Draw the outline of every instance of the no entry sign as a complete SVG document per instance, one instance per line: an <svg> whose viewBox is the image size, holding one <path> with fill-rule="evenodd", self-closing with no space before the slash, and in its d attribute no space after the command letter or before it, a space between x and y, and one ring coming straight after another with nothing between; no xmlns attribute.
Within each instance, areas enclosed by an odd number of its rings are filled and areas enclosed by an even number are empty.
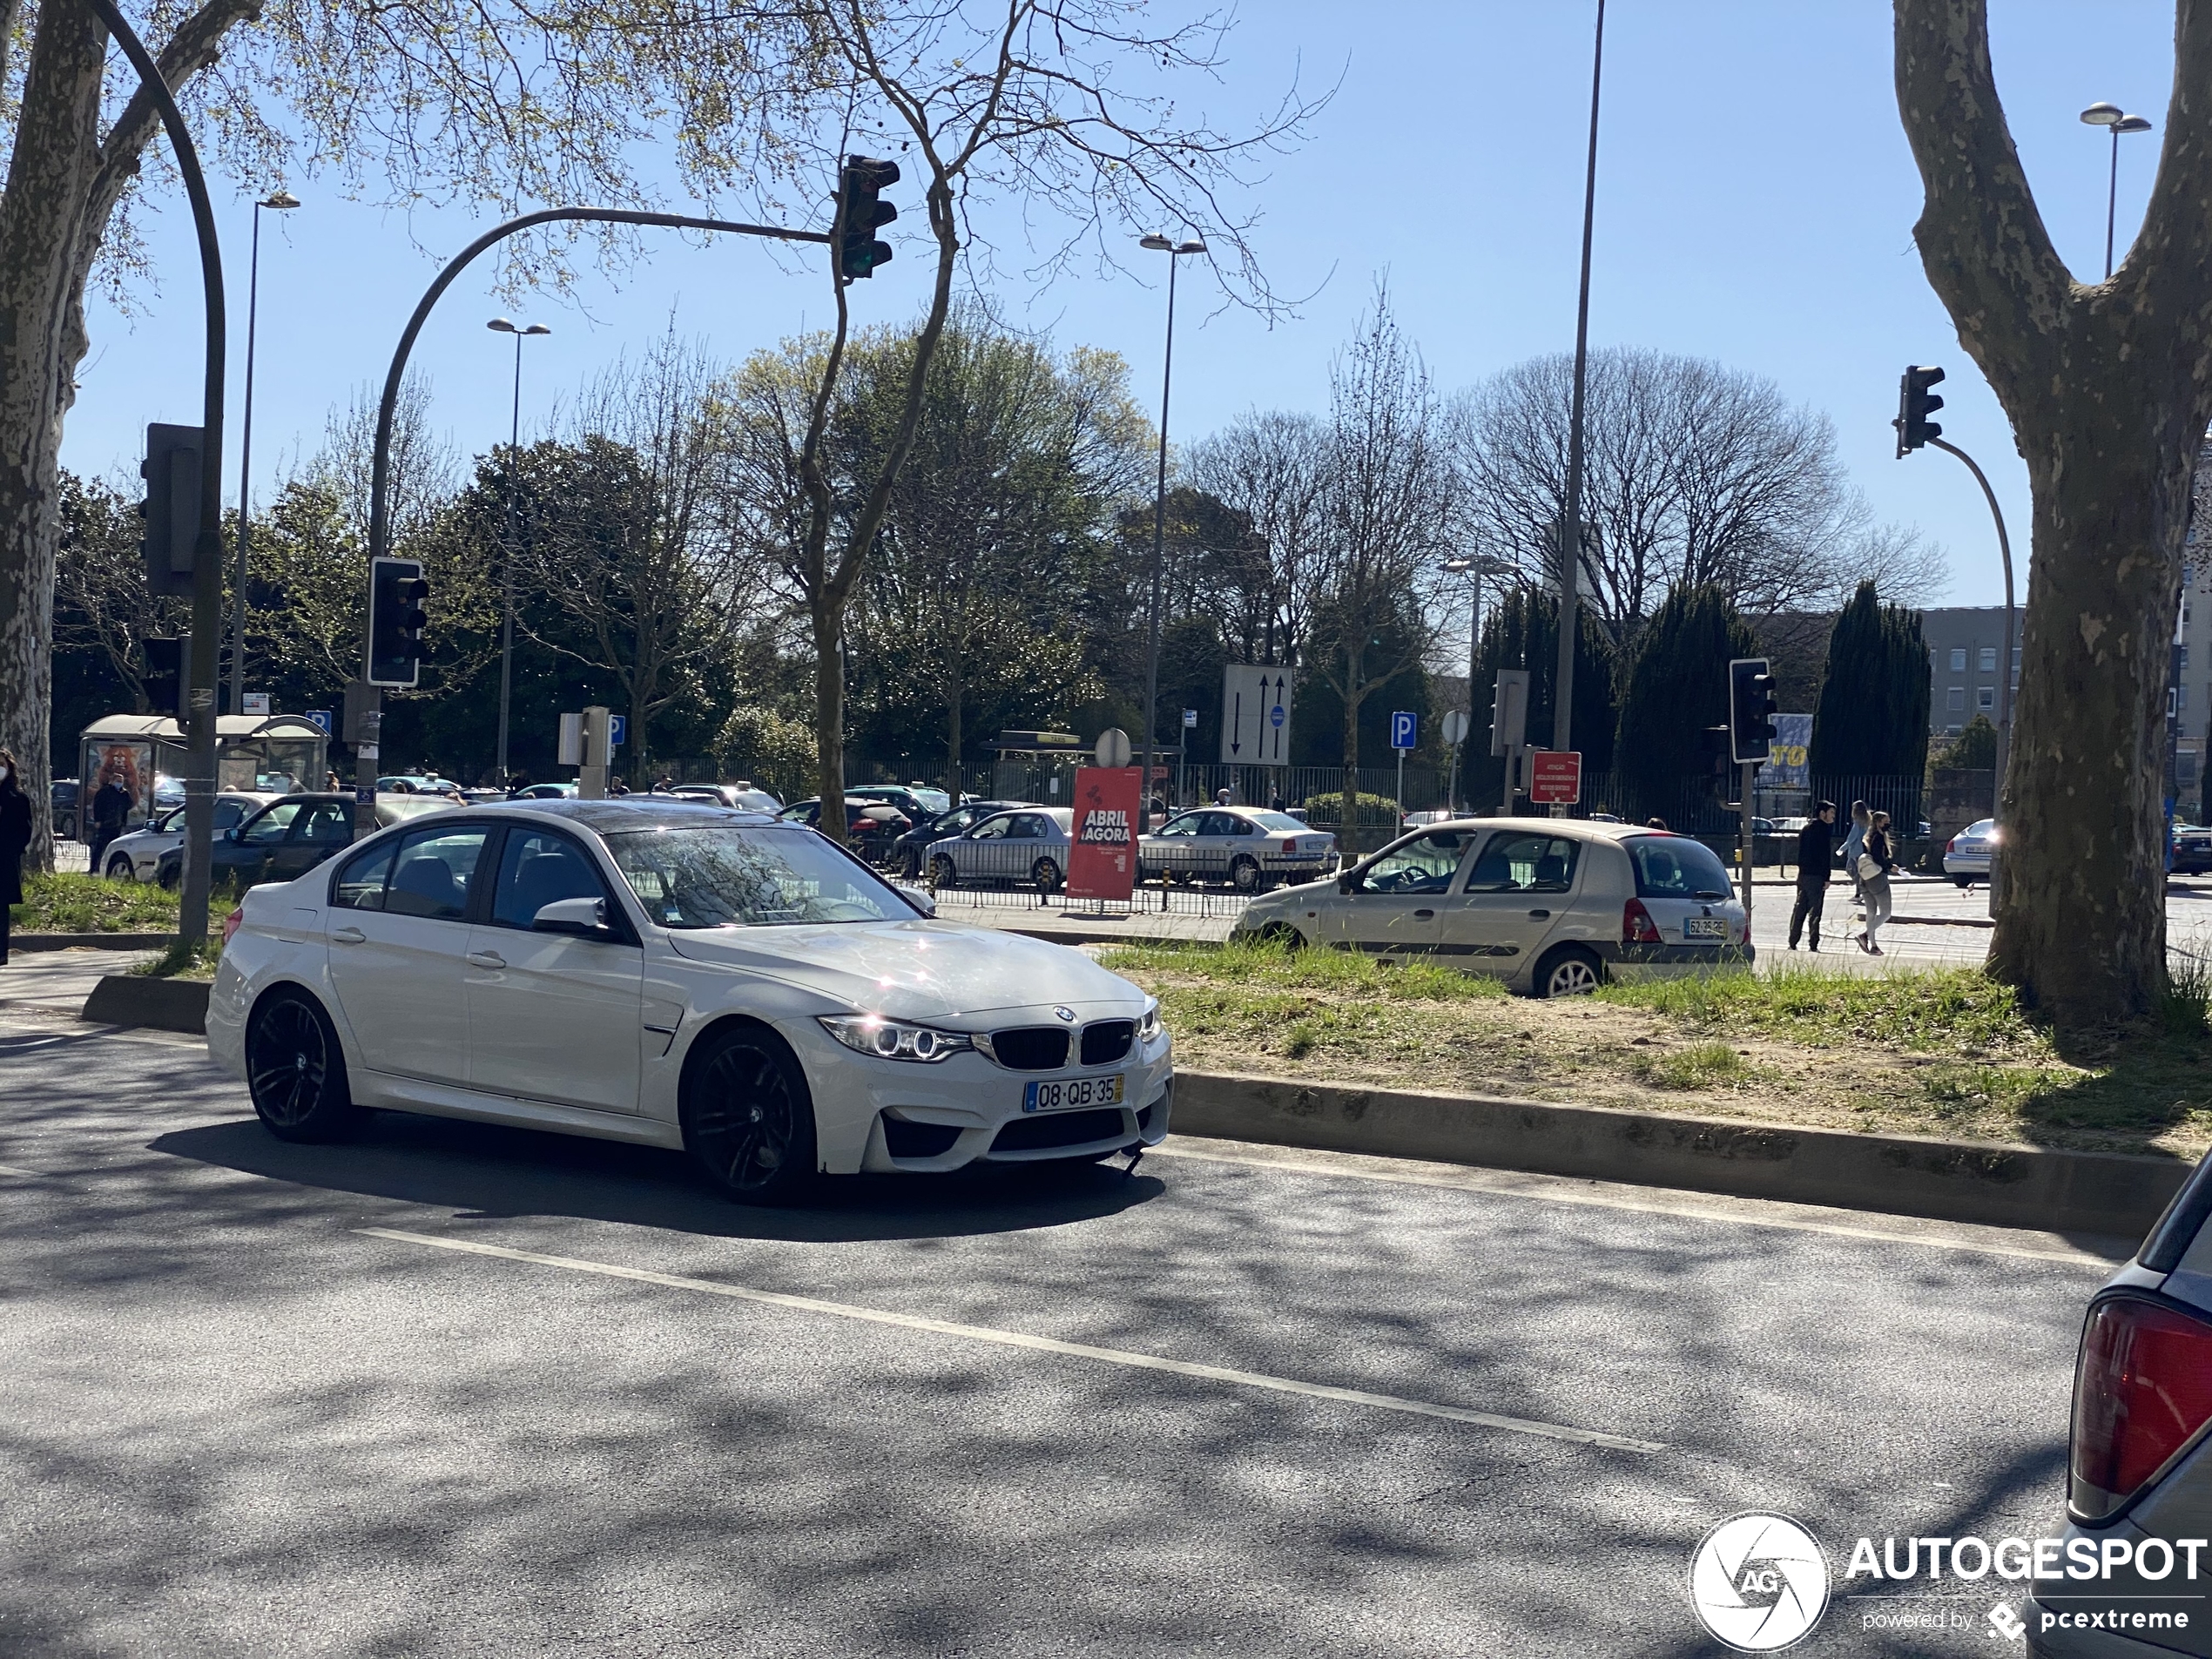
<svg viewBox="0 0 2212 1659"><path fill-rule="evenodd" d="M1576 804L1580 798L1580 784L1582 756L1579 752L1533 752L1530 798L1533 804Z"/></svg>

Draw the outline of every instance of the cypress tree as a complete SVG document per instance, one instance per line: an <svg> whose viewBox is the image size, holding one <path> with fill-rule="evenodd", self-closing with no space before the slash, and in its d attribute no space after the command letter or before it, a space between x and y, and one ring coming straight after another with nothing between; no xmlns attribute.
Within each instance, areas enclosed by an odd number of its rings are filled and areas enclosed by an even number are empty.
<svg viewBox="0 0 2212 1659"><path fill-rule="evenodd" d="M1552 684L1557 671L1557 608L1555 599L1517 589L1487 609L1474 670L1475 735L1467 765L1465 792L1479 806L1498 802L1503 788L1503 760L1487 754L1487 725L1496 672L1501 669L1530 669L1530 699L1525 732L1530 747L1548 746L1553 728ZM1585 611L1577 617L1580 624L1574 695L1573 738L1582 752L1585 779L1612 770L1615 763L1615 660L1602 634Z"/></svg>
<svg viewBox="0 0 2212 1659"><path fill-rule="evenodd" d="M1834 623L1813 728L1810 764L1816 778L1847 778L1878 775L1919 778L1926 764L1931 676L1919 612L1880 604L1871 582L1862 583Z"/></svg>
<svg viewBox="0 0 2212 1659"><path fill-rule="evenodd" d="M1755 637L1717 586L1676 587L1645 629L1624 685L1615 752L1622 780L1643 812L1676 813L1684 784L1705 776L1704 729L1727 724L1729 704L1728 663L1731 658L1756 654Z"/></svg>

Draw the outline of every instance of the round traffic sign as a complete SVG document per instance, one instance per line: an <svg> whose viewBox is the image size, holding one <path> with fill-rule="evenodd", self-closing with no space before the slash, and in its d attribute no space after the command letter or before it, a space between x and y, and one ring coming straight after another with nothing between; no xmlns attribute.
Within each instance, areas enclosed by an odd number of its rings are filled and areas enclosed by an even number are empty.
<svg viewBox="0 0 2212 1659"><path fill-rule="evenodd" d="M1131 762L1132 745L1128 734L1120 728L1107 728L1097 738L1095 750L1096 762L1102 768L1120 768L1128 766Z"/></svg>

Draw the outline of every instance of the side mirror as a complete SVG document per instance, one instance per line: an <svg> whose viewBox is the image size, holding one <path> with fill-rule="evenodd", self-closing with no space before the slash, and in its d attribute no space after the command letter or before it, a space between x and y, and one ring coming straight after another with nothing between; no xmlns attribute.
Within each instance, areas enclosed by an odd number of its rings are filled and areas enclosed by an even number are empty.
<svg viewBox="0 0 2212 1659"><path fill-rule="evenodd" d="M606 900L596 898L572 898L553 901L540 908L533 916L532 930L582 936L598 936L607 934Z"/></svg>
<svg viewBox="0 0 2212 1659"><path fill-rule="evenodd" d="M1353 879L1348 873L1339 876L1337 880L1337 890L1340 895L1350 895L1353 891Z"/></svg>
<svg viewBox="0 0 2212 1659"><path fill-rule="evenodd" d="M220 832L219 839L227 842L236 842L239 839L239 826L233 826Z"/></svg>
<svg viewBox="0 0 2212 1659"><path fill-rule="evenodd" d="M937 908L934 896L925 890L901 883L893 884L901 896L926 917L935 918Z"/></svg>

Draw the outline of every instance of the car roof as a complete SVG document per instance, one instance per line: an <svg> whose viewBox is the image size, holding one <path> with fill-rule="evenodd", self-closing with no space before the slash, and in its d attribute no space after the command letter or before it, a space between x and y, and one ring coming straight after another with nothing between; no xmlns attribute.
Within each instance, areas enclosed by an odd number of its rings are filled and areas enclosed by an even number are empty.
<svg viewBox="0 0 2212 1659"><path fill-rule="evenodd" d="M1430 833L1443 829L1509 829L1554 833L1575 840L1617 842L1635 837L1672 835L1678 839L1694 839L1642 825L1604 822L1580 819L1468 817L1422 825L1418 833Z"/></svg>
<svg viewBox="0 0 2212 1659"><path fill-rule="evenodd" d="M799 830L806 826L785 823L767 813L724 806L710 801L664 795L637 795L597 799L543 798L516 800L479 811L546 817L580 824L599 834L671 827L695 827L713 822Z"/></svg>

